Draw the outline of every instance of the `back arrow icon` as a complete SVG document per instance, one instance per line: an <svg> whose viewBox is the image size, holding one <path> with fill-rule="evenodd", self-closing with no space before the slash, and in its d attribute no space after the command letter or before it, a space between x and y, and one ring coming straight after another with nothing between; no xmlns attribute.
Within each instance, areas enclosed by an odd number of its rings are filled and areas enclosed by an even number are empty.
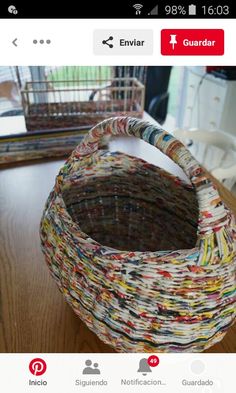
<svg viewBox="0 0 236 393"><path fill-rule="evenodd" d="M16 44L17 38L15 38L12 42L13 45L17 47L17 42Z"/></svg>

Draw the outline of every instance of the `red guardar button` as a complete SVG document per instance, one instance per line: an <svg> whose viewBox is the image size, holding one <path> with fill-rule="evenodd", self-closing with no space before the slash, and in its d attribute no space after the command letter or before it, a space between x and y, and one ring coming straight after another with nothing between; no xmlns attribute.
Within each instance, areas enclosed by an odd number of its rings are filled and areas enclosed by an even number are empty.
<svg viewBox="0 0 236 393"><path fill-rule="evenodd" d="M199 56L224 55L224 30L220 29L162 29L161 32L161 54L171 56L181 56L179 55L188 56Z"/></svg>

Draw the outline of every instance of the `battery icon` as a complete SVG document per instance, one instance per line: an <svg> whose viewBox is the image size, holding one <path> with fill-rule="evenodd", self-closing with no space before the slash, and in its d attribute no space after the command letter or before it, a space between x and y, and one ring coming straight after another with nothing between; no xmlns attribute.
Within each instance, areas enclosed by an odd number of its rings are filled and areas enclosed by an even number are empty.
<svg viewBox="0 0 236 393"><path fill-rule="evenodd" d="M190 6L189 4L188 10L188 14L191 15L196 15L196 5L192 4Z"/></svg>

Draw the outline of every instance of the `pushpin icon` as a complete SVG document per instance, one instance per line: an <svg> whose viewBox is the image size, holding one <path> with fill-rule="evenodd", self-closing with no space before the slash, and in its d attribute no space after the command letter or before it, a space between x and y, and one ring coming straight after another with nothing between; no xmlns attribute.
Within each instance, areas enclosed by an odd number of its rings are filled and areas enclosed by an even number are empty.
<svg viewBox="0 0 236 393"><path fill-rule="evenodd" d="M173 36L171 33L170 38L170 42L168 43L172 44L172 48L174 51L174 46L177 44L176 35L173 34Z"/></svg>

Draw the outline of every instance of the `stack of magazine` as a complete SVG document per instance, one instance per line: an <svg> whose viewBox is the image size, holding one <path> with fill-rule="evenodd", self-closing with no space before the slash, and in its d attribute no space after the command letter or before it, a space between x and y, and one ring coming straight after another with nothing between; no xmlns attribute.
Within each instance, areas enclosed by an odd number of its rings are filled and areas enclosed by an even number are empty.
<svg viewBox="0 0 236 393"><path fill-rule="evenodd" d="M91 127L76 127L78 128L61 129L45 131L36 131L6 136L0 136L0 165L4 164L13 163L21 161L49 158L65 157L69 155L73 149L77 146Z"/></svg>

